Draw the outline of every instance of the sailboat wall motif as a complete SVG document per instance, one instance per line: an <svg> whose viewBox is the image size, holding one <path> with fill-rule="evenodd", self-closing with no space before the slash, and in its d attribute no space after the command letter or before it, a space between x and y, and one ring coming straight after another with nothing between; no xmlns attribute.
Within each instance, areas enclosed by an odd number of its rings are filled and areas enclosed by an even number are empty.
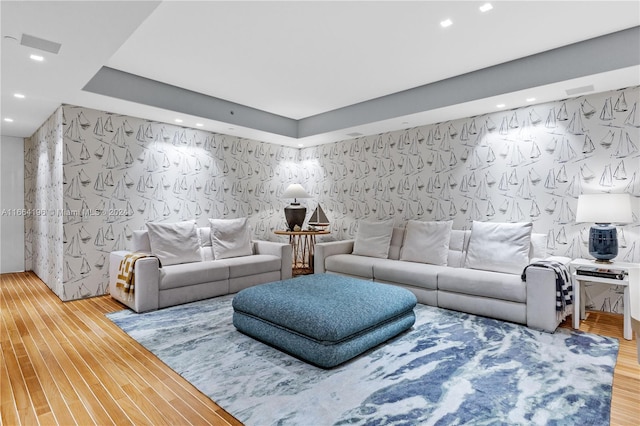
<svg viewBox="0 0 640 426"><path fill-rule="evenodd" d="M319 204L325 217L331 217L329 240L353 238L359 220L393 218L396 226L404 226L406 220L452 220L455 229L470 229L473 220L495 221L533 221L534 231L554 236L548 243L551 254L564 254L584 226L572 222L578 197L583 192L625 191L640 199L638 98L640 91L637 87L491 113L301 149L296 149L69 105L62 106L26 144L25 207L80 210L87 205L94 215L32 218L25 230L31 237L25 252L37 272L60 297L96 293L108 289L105 262L112 247L129 247L131 232L143 228L148 220L171 222L190 217L205 227L208 217L229 218L248 215L256 239L283 241L272 231L283 227L282 201L279 197L289 183L300 182L314 198L302 201L310 211ZM640 262L640 228L635 224L622 226L627 245L621 249L620 258ZM584 244L578 243L570 249L588 258ZM566 245L554 240L561 231L566 234ZM80 256L73 247L79 244L82 251ZM63 222L68 238L63 242ZM80 277L85 287L78 288Z"/></svg>

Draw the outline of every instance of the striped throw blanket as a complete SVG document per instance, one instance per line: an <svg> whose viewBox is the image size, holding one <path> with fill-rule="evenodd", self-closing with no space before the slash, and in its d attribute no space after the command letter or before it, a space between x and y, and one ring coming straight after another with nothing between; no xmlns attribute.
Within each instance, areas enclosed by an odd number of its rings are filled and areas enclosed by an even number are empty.
<svg viewBox="0 0 640 426"><path fill-rule="evenodd" d="M134 271L135 262L139 259L149 257L156 257L147 253L130 253L125 255L119 265L118 274L116 282L116 288L119 288L124 293L129 295L129 297L133 297L135 286L135 269Z"/></svg>
<svg viewBox="0 0 640 426"><path fill-rule="evenodd" d="M556 311L558 321L563 321L567 315L571 314L573 302L573 284L572 277L566 265L562 263L554 261L541 260L527 265L523 271L521 278L524 282L526 279L526 272L528 267L535 266L551 269L555 272L556 278Z"/></svg>

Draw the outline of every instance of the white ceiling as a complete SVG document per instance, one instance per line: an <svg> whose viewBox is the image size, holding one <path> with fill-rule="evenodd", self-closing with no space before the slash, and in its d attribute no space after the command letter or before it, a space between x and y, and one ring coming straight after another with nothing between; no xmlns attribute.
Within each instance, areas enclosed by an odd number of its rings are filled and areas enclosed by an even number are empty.
<svg viewBox="0 0 640 426"><path fill-rule="evenodd" d="M104 66L297 120L581 41L640 25L640 1L493 1L494 10L482 14L477 8L485 2L471 1L300 1L278 2L265 1L65 2L22 2L2 1L2 117L13 117L14 123L2 122L2 135L29 137L60 103L68 103L166 122L182 117L187 127L199 122L208 130L293 146L306 146L349 138L348 133L372 134L489 112L500 102L511 108L523 105L527 97L536 97L538 103L567 97L565 90L592 84L596 92L640 84L640 67L633 67L537 87L488 99L482 99L297 139L184 114L83 91L85 84ZM27 57L34 51L18 43L22 32L63 44L58 56L44 52L45 62L36 64ZM438 24L448 17L454 24L446 29ZM13 98L15 92L24 93L25 99Z"/></svg>

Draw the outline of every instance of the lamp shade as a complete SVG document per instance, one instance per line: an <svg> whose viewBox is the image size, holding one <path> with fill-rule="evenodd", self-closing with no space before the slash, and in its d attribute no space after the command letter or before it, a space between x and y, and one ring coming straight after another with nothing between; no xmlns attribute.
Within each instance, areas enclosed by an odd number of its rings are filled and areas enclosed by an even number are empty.
<svg viewBox="0 0 640 426"><path fill-rule="evenodd" d="M605 193L601 194L584 194L579 196L575 222L608 223L631 223L633 220L631 204L631 200L629 194L614 194Z"/></svg>
<svg viewBox="0 0 640 426"><path fill-rule="evenodd" d="M286 189L282 195L282 198L292 198L296 199L299 198L312 198L300 184L290 184Z"/></svg>

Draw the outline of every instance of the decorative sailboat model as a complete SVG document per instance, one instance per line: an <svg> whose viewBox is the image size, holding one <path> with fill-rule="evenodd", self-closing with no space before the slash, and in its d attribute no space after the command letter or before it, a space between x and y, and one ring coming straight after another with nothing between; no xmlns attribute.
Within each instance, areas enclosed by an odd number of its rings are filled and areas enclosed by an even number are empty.
<svg viewBox="0 0 640 426"><path fill-rule="evenodd" d="M318 228L323 228L329 226L330 224L324 212L319 203L317 207L311 216L308 222L309 227L311 230L315 230Z"/></svg>

